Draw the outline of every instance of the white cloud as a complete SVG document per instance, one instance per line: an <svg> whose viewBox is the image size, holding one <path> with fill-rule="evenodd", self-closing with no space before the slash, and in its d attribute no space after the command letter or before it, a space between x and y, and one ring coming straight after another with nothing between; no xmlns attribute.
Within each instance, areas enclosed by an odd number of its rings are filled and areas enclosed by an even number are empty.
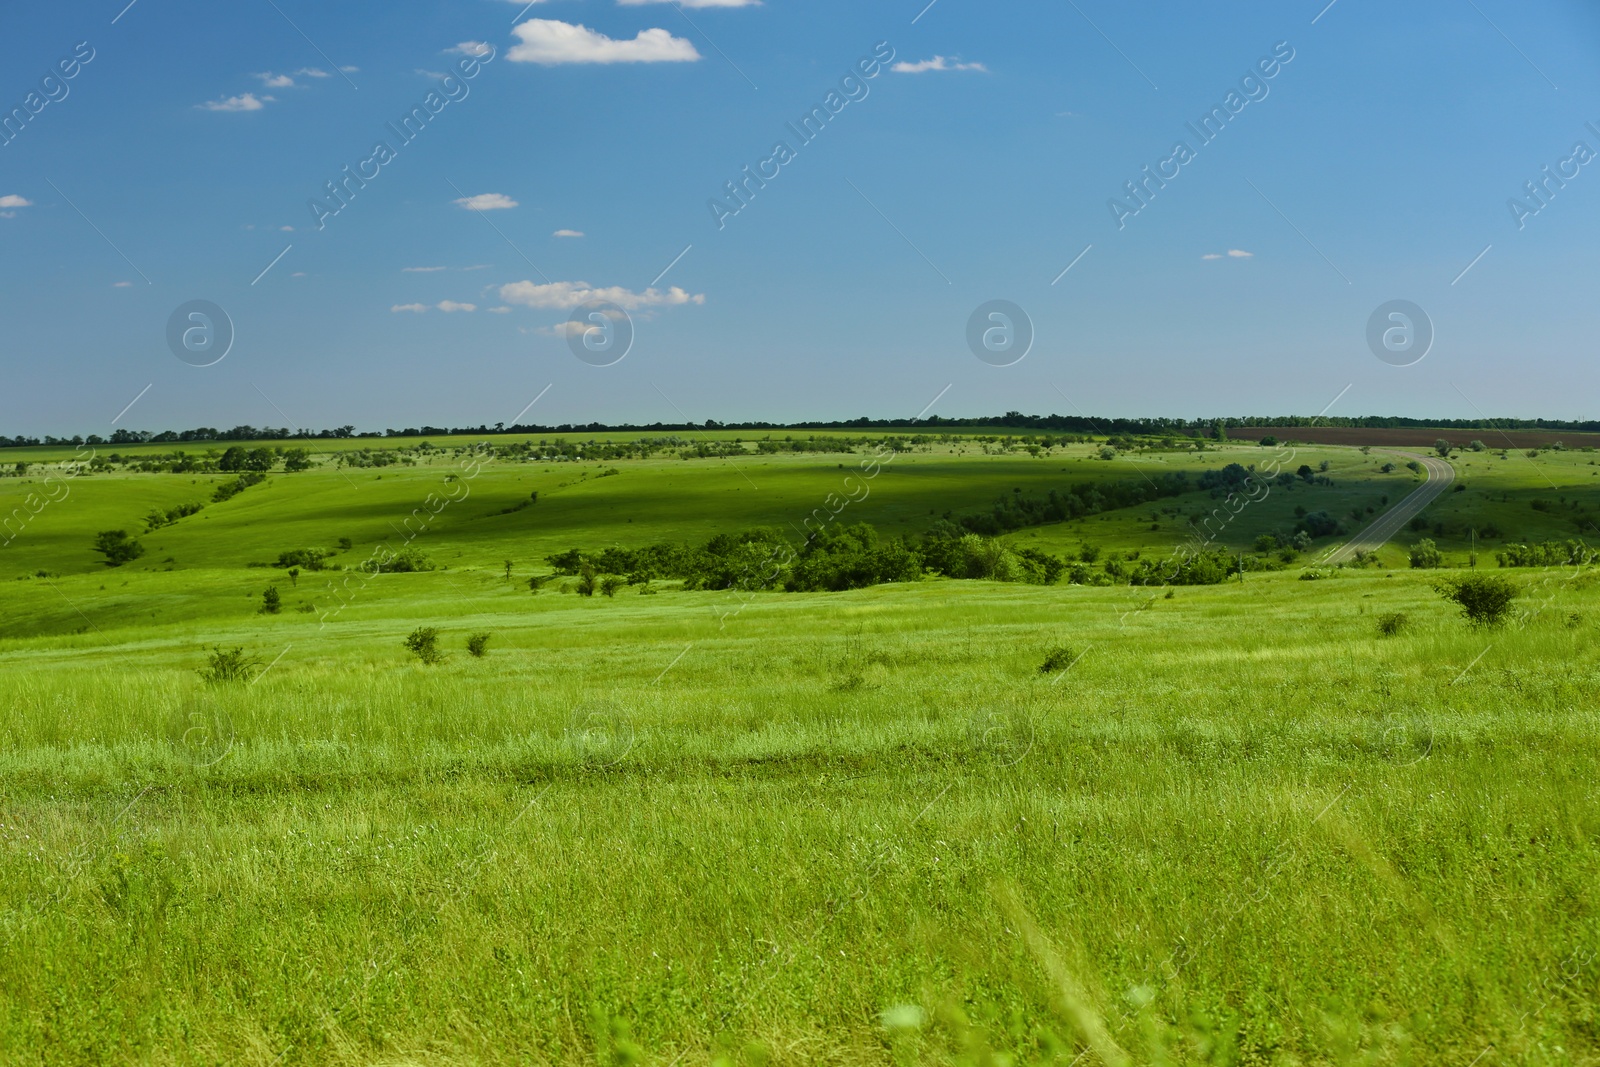
<svg viewBox="0 0 1600 1067"><path fill-rule="evenodd" d="M292 87L296 84L291 76L284 74L274 74L270 72L261 72L254 75L263 82L264 86L268 88L283 88Z"/></svg>
<svg viewBox="0 0 1600 1067"><path fill-rule="evenodd" d="M290 276L298 278L307 276L305 272L295 272Z"/></svg>
<svg viewBox="0 0 1600 1067"><path fill-rule="evenodd" d="M457 54L469 57L480 57L486 54L492 49L486 42L468 40L461 42L454 46L443 50L445 54Z"/></svg>
<svg viewBox="0 0 1600 1067"><path fill-rule="evenodd" d="M484 269L488 269L492 265L484 264L478 264L460 268L463 271L475 271Z"/></svg>
<svg viewBox="0 0 1600 1067"><path fill-rule="evenodd" d="M416 68L414 72L419 75L438 80L442 80L449 76L446 73L428 70L423 68Z"/></svg>
<svg viewBox="0 0 1600 1067"><path fill-rule="evenodd" d="M1217 260L1223 258L1222 254L1209 253L1202 256L1202 260Z"/></svg>
<svg viewBox="0 0 1600 1067"><path fill-rule="evenodd" d="M508 196L498 193L486 193L457 199L452 202L465 208L479 211L509 209L519 206L517 201Z"/></svg>
<svg viewBox="0 0 1600 1067"><path fill-rule="evenodd" d="M13 211L0 211L0 218L15 218L17 214Z"/></svg>
<svg viewBox="0 0 1600 1067"><path fill-rule="evenodd" d="M342 66L338 68L340 72L347 73L347 74L360 72L360 68L356 66L351 65L349 66Z"/></svg>
<svg viewBox="0 0 1600 1067"><path fill-rule="evenodd" d="M432 307L444 313L465 312L470 313L478 310L478 305L470 303L457 302L444 299ZM420 303L410 303L408 304L399 304L391 306L391 312L400 312L423 313L430 309L428 305Z"/></svg>
<svg viewBox="0 0 1600 1067"><path fill-rule="evenodd" d="M595 288L584 282L556 282L543 284L521 281L499 287L499 296L504 303L536 308L568 310L592 301L607 301L629 310L650 306L665 306L705 303L704 294L691 294L678 287L671 287L664 293L652 287L638 293L619 286Z"/></svg>
<svg viewBox="0 0 1600 1067"><path fill-rule="evenodd" d="M1238 258L1249 258L1253 257L1253 253L1237 249L1230 249L1227 254L1229 257Z"/></svg>
<svg viewBox="0 0 1600 1067"><path fill-rule="evenodd" d="M894 64L890 69L894 72L903 73L920 73L930 71L972 71L987 72L987 67L980 62L964 63L936 54L932 59L915 62L902 61Z"/></svg>
<svg viewBox="0 0 1600 1067"><path fill-rule="evenodd" d="M331 77L330 72L315 68L303 68L295 72L298 75L319 79Z"/></svg>
<svg viewBox="0 0 1600 1067"><path fill-rule="evenodd" d="M428 266L426 267L410 267L402 268L402 272L413 273L429 273L443 271L448 269L442 266Z"/></svg>
<svg viewBox="0 0 1600 1067"><path fill-rule="evenodd" d="M7 208L5 209L33 206L33 202L17 194L8 194L0 197L0 208Z"/></svg>
<svg viewBox="0 0 1600 1067"><path fill-rule="evenodd" d="M641 6L648 3L655 3L676 2L687 8L734 8L756 6L760 6L763 0L618 0L619 6Z"/></svg>
<svg viewBox="0 0 1600 1067"><path fill-rule="evenodd" d="M509 307L504 305L488 308L485 310L490 313L503 314L509 313L512 309Z"/></svg>
<svg viewBox="0 0 1600 1067"><path fill-rule="evenodd" d="M580 238L585 236L584 232L570 229L559 229L553 233L553 237L564 238Z"/></svg>
<svg viewBox="0 0 1600 1067"><path fill-rule="evenodd" d="M269 95L258 98L252 93L247 92L242 95L224 98L220 100L210 101L196 106L205 110L219 112L244 112L261 110L266 102L273 102L275 98Z"/></svg>
<svg viewBox="0 0 1600 1067"><path fill-rule="evenodd" d="M112 284L114 288L130 288L134 285L129 281L120 281Z"/></svg>
<svg viewBox="0 0 1600 1067"><path fill-rule="evenodd" d="M514 27L513 33L524 42L508 50L507 58L515 62L530 62L548 65L571 63L670 62L698 61L701 57L690 40L674 37L665 29L657 28L642 30L631 40L613 39L579 24L571 24L555 20L531 19Z"/></svg>
<svg viewBox="0 0 1600 1067"><path fill-rule="evenodd" d="M294 227L288 225L284 225L279 228L281 232L294 232Z"/></svg>

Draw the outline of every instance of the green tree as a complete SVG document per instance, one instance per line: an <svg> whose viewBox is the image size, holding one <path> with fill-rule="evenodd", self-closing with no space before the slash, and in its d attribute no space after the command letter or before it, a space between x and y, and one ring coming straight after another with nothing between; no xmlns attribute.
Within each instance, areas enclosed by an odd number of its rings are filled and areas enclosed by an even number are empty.
<svg viewBox="0 0 1600 1067"><path fill-rule="evenodd" d="M281 609L281 596L276 586L270 586L262 593L262 605L259 611L266 614L278 614Z"/></svg>
<svg viewBox="0 0 1600 1067"><path fill-rule="evenodd" d="M141 557L144 553L144 549L140 542L132 538L123 529L98 532L94 544L94 550L105 556L105 564L113 568Z"/></svg>
<svg viewBox="0 0 1600 1067"><path fill-rule="evenodd" d="M1436 441L1434 448L1442 458L1449 458L1453 446L1446 440L1441 438Z"/></svg>
<svg viewBox="0 0 1600 1067"><path fill-rule="evenodd" d="M1443 561L1442 554L1437 548L1433 540L1425 538L1418 541L1411 549L1409 555L1410 566L1415 569L1435 569L1441 566Z"/></svg>

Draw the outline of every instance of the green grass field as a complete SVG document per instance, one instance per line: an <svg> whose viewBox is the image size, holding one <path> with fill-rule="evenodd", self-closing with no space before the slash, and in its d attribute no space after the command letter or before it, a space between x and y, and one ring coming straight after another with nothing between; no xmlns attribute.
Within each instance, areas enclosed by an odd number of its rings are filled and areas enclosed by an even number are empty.
<svg viewBox="0 0 1600 1067"><path fill-rule="evenodd" d="M532 463L493 458L463 476L457 440L407 466L315 466L210 503L221 474L69 473L70 450L10 449L27 473L0 480L0 515L17 515L0 558L0 1055L14 1063L962 1063L1600 1063L1600 773L1600 592L1590 568L1495 569L1502 543L1580 538L1600 501L1592 452L1458 453L1457 484L1369 565L1298 579L1343 538L1324 538L1291 565L1208 586L1040 585L936 578L829 593L686 591L670 581L584 598L562 577L529 591L552 554L773 527L793 537L863 460L857 452ZM1002 495L1262 462L1272 451L1252 444L1100 454L1100 441L1041 451L965 437L901 451L834 520L916 536L943 515L983 510ZM1420 483L1393 455L1332 446L1296 448L1289 468L1326 463L1331 484L1279 487L1226 522L1214 543L1240 555L1309 508L1362 527ZM1010 533L1006 541L1055 553L1169 554L1219 502L1195 493ZM1405 560L1419 538L1436 540L1448 565L1508 574L1522 591L1510 622L1474 629ZM379 545L410 542L437 570L369 576L354 569ZM212 648L242 647L256 663L242 682L206 684L198 673ZM92 550L96 532L120 527L144 542L142 558L110 568ZM327 572L267 567L287 549L337 547ZM437 627L446 659L424 666L401 646L417 626ZM194 502L205 510L145 533L145 513ZM258 612L268 585L281 591L281 614ZM483 658L464 649L473 633L492 635Z"/></svg>

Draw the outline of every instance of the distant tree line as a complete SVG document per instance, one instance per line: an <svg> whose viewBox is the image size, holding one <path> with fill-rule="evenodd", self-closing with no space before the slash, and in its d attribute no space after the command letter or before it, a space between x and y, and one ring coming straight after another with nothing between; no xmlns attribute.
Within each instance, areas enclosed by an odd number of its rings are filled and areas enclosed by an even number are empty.
<svg viewBox="0 0 1600 1067"><path fill-rule="evenodd" d="M117 429L108 438L97 435L63 437L0 436L0 447L10 447L277 440L570 433L676 433L709 430L882 430L908 427L907 419L859 419L776 423L766 421L628 424L503 424L451 427L427 425L358 432L353 425L321 430L239 426L226 430L204 427L187 430L154 432ZM1030 415L1012 411L1003 415L953 418L934 415L914 421L919 428L992 428L1096 435L1184 436L1227 440L1227 428L1324 426L1369 428L1512 429L1600 432L1600 421L1533 419L1421 419L1393 416L1338 417L1334 416L1261 416L1214 418L1097 418L1084 416Z"/></svg>

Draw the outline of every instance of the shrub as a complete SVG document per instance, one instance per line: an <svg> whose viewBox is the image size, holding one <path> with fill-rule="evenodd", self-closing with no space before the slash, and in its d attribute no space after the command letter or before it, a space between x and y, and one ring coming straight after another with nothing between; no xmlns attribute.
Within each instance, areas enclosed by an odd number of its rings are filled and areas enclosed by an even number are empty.
<svg viewBox="0 0 1600 1067"><path fill-rule="evenodd" d="M291 568L296 567L311 571L316 571L324 569L324 562L329 554L325 551L318 549L296 549L280 553L274 566L278 568Z"/></svg>
<svg viewBox="0 0 1600 1067"><path fill-rule="evenodd" d="M438 648L438 630L432 627L419 627L404 639L403 646L425 664L432 665L441 662L444 657Z"/></svg>
<svg viewBox="0 0 1600 1067"><path fill-rule="evenodd" d="M104 562L107 566L116 567L141 557L145 551L142 545L123 530L111 530L98 533L94 543L94 549L106 557Z"/></svg>
<svg viewBox="0 0 1600 1067"><path fill-rule="evenodd" d="M1486 574L1472 574L1438 583L1434 588L1443 596L1459 605L1463 614L1474 626L1494 626L1503 622L1518 592L1516 586L1504 577Z"/></svg>
<svg viewBox="0 0 1600 1067"><path fill-rule="evenodd" d="M477 658L481 658L486 655L487 647L491 637L490 633L485 632L471 635L467 638L466 646L468 653Z"/></svg>
<svg viewBox="0 0 1600 1067"><path fill-rule="evenodd" d="M1421 473L1424 469L1422 464L1416 460L1408 460L1405 465L1406 467L1416 473Z"/></svg>
<svg viewBox="0 0 1600 1067"><path fill-rule="evenodd" d="M281 609L281 596L276 586L270 586L262 593L262 605L258 613L277 614Z"/></svg>
<svg viewBox="0 0 1600 1067"><path fill-rule="evenodd" d="M246 472L235 478L219 484L213 492L213 502L224 502L244 491L248 487L261 483L266 478L263 474L255 472Z"/></svg>
<svg viewBox="0 0 1600 1067"><path fill-rule="evenodd" d="M1116 459L1116 451L1112 447L1106 446L1099 449L1099 459L1108 461Z"/></svg>
<svg viewBox="0 0 1600 1067"><path fill-rule="evenodd" d="M1391 636L1396 634L1404 628L1408 620L1406 614L1399 612L1382 614L1377 621L1379 633L1385 636Z"/></svg>
<svg viewBox="0 0 1600 1067"><path fill-rule="evenodd" d="M596 575L592 568L585 563L582 567L576 587L579 594L586 597L593 597L598 583Z"/></svg>
<svg viewBox="0 0 1600 1067"><path fill-rule="evenodd" d="M398 553L370 564L364 563L363 566L378 573L407 573L431 571L435 569L433 562L420 552L408 546Z"/></svg>
<svg viewBox="0 0 1600 1067"><path fill-rule="evenodd" d="M1038 672L1042 674L1053 674L1066 669L1075 661L1075 655L1072 649L1066 646L1055 646L1048 651L1043 661L1038 668Z"/></svg>
<svg viewBox="0 0 1600 1067"><path fill-rule="evenodd" d="M198 669L198 673L206 683L211 684L244 681L260 667L260 660L247 656L241 646L226 651L215 645L212 652L208 654L206 666Z"/></svg>
<svg viewBox="0 0 1600 1067"><path fill-rule="evenodd" d="M1443 458L1448 458L1452 450L1452 445L1446 439L1438 439L1435 443L1434 447L1438 454Z"/></svg>
<svg viewBox="0 0 1600 1067"><path fill-rule="evenodd" d="M1410 566L1415 569L1434 569L1440 567L1443 561L1442 554L1431 539L1424 538L1418 541L1411 549L1409 555Z"/></svg>
<svg viewBox="0 0 1600 1067"><path fill-rule="evenodd" d="M627 582L623 577L616 575L605 575L600 579L599 586L600 592L607 597L614 597L617 591L626 586Z"/></svg>
<svg viewBox="0 0 1600 1067"><path fill-rule="evenodd" d="M1320 511L1310 512L1302 517L1295 527L1297 533L1305 533L1312 538L1327 536L1341 532L1343 528L1339 521L1327 512Z"/></svg>

